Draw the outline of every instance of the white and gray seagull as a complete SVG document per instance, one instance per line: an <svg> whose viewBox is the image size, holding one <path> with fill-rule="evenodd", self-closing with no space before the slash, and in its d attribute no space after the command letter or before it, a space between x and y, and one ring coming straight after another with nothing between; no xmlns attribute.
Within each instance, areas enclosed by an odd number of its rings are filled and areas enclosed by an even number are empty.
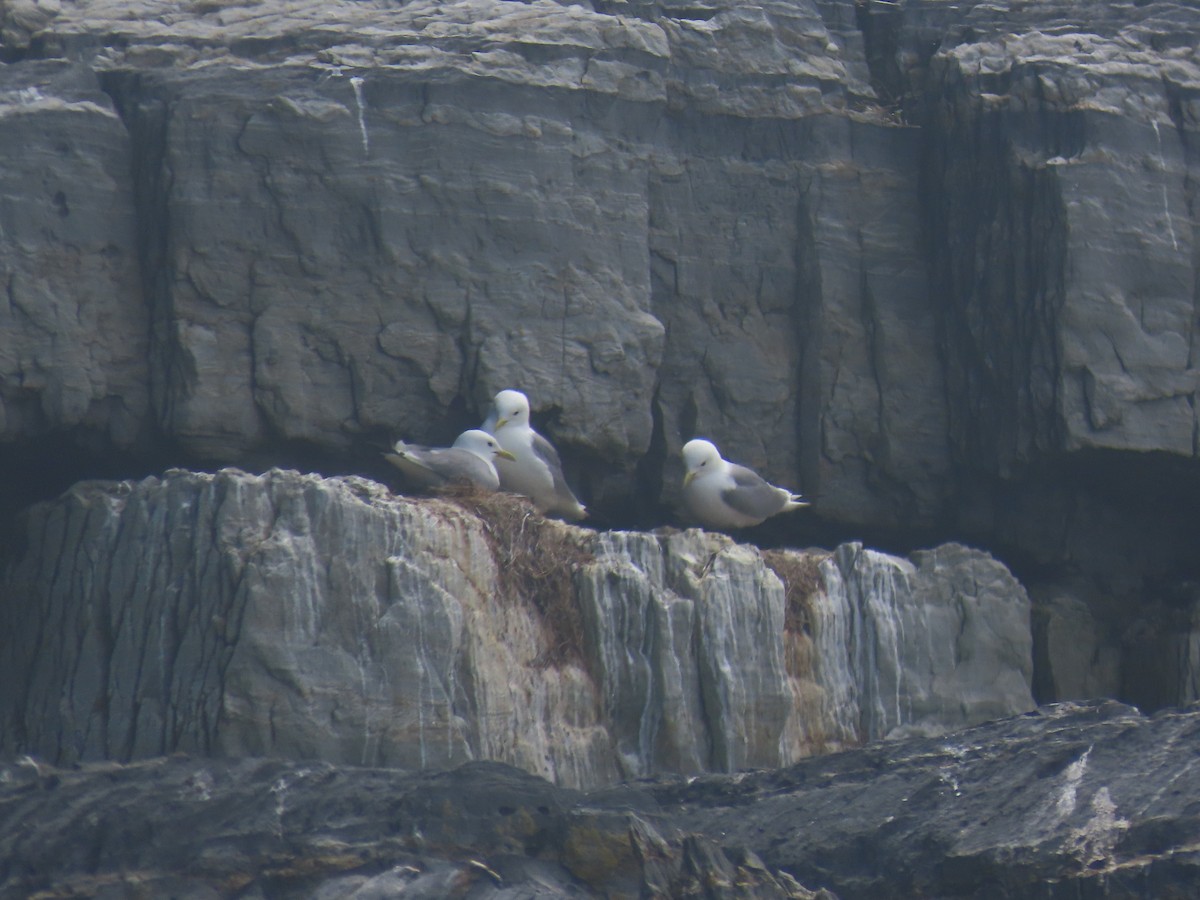
<svg viewBox="0 0 1200 900"><path fill-rule="evenodd" d="M501 489L529 497L542 513L578 521L586 516L586 508L578 501L565 480L559 455L551 443L531 427L529 401L523 392L509 389L495 394L488 416L480 428L492 435L515 459L498 461L496 465Z"/></svg>
<svg viewBox="0 0 1200 900"><path fill-rule="evenodd" d="M682 497L685 508L695 521L708 528L736 528L754 526L774 515L810 505L803 497L769 483L751 469L725 460L712 442L702 439L694 439L683 445L682 454L687 471L683 483Z"/></svg>
<svg viewBox="0 0 1200 900"><path fill-rule="evenodd" d="M451 483L470 483L489 491L499 490L500 482L495 464L495 460L513 460L513 455L502 448L496 438L482 430L472 429L461 433L450 448L434 448L397 441L391 453L384 453L385 458L399 469L417 486L425 488L441 487Z"/></svg>

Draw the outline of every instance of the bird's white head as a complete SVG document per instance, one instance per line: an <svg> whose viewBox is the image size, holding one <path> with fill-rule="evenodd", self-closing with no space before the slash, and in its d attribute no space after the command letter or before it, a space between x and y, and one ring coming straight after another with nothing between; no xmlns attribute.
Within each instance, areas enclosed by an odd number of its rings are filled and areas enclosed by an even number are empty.
<svg viewBox="0 0 1200 900"><path fill-rule="evenodd" d="M489 461L496 457L504 459L513 460L513 455L501 447L493 436L484 431L477 429L472 429L461 433L452 445L457 448L467 450L473 454Z"/></svg>
<svg viewBox="0 0 1200 900"><path fill-rule="evenodd" d="M724 462L716 446L708 440L696 438L686 443L682 449L682 456L687 470L684 481L685 488L697 475L711 471L720 471Z"/></svg>
<svg viewBox="0 0 1200 900"><path fill-rule="evenodd" d="M495 428L498 429L507 425L528 426L530 414L529 402L525 394L517 390L507 389L496 394L493 400L493 410L496 416Z"/></svg>

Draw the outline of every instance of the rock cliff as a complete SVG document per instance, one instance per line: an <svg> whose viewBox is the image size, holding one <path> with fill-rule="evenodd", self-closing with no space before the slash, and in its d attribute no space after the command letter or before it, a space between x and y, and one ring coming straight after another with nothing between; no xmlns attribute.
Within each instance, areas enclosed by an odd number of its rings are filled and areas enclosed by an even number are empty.
<svg viewBox="0 0 1200 900"><path fill-rule="evenodd" d="M683 440L704 432L733 457L815 498L813 513L767 527L759 539L793 547L863 538L901 552L951 539L988 547L1019 573L1038 607L1038 698L1070 697L1083 684L1151 706L1191 699L1191 666L1172 636L1195 612L1192 513L1199 496L1195 402L1197 12L1190 3L793 0L760 4L340 1L6 0L0 4L0 190L5 198L0 245L0 429L4 517L83 478L152 475L169 466L297 466L330 474L382 475L374 445L387 437L449 442L498 387L519 386L533 397L537 421L563 449L569 475L603 525L646 528L671 520ZM1069 672L1055 637L1066 610L1096 644Z"/></svg>
<svg viewBox="0 0 1200 900"><path fill-rule="evenodd" d="M1062 707L943 739L940 735L1057 700L1108 695L1154 710L1200 698L1198 268L1196 221L1200 12L1187 0L768 0L764 3L510 0L0 0L0 718L0 753L30 753L57 766L186 752L211 759L31 775L28 764L0 771L17 809L57 822L53 804L106 778L143 789L274 797L248 828L247 861L183 876L137 828L108 837L88 818L76 850L37 856L14 825L0 826L3 890L87 893L136 871L173 889L295 897L317 889L300 872L350 873L328 895L412 890L526 896L572 890L805 896L801 883L847 896L922 895L1015 897L1167 894L1190 875L1189 712L1144 719L1121 706ZM655 782L582 828L613 856L578 860L562 820L534 805L482 845L456 836L428 857L408 831L400 855L316 833L336 859L279 855L288 786L309 779L387 781L340 765L433 769L469 763L459 776L406 776L420 804L478 779L587 819L567 790L676 773L699 782ZM446 444L504 387L523 388L594 518L587 529L547 522L507 497L399 498L378 449L396 437ZM733 539L674 528L682 442L697 434L815 503ZM783 774L704 775L791 765L825 751L845 751ZM647 804L674 810L656 826L628 818ZM507 762L557 785L480 764ZM294 762L219 761L266 753ZM212 856L237 839L216 829ZM964 778L982 788L960 803Z"/></svg>
<svg viewBox="0 0 1200 900"><path fill-rule="evenodd" d="M0 586L10 601L0 611L8 648L0 662L0 753L33 753L58 764L97 759L132 759L180 751L223 756L280 756L360 765L441 768L474 759L501 760L569 786L592 787L622 778L787 765L805 756L902 733L934 734L1031 709L1032 643L1026 592L1003 566L982 552L948 544L905 561L849 544L830 552L759 551L698 530L599 533L540 518L526 501L501 495L407 500L366 479L223 470L213 475L177 471L136 483L83 482L57 501L32 507L19 540L24 549Z"/></svg>

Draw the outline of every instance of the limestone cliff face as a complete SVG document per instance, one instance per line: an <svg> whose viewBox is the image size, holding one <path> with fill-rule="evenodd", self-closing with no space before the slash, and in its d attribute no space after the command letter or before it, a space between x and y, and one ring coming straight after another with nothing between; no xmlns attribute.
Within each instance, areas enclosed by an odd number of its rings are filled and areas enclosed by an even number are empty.
<svg viewBox="0 0 1200 900"><path fill-rule="evenodd" d="M225 756L264 755L410 768L442 768L474 759L503 760L567 786L592 786L634 776L776 767L806 756L904 732L930 734L1032 709L1030 608L1024 590L1001 564L980 552L949 544L906 561L846 544L832 554L758 550L702 531L596 533L538 517L525 502L501 496L410 500L362 478L324 478L276 470L260 476L225 469L214 476L177 471L136 483L89 482L27 513L20 557L7 573L0 626L11 647L1 660L0 752L28 752L59 762L147 757L179 750Z"/></svg>
<svg viewBox="0 0 1200 900"><path fill-rule="evenodd" d="M1065 708L945 739L926 737L1032 708L1034 702L1107 695L1155 709L1200 697L1200 600L1194 512L1200 502L1197 185L1200 12L1186 0L996 3L979 0L527 3L504 0L0 0L0 750L67 763L187 751L212 757L266 755L327 762L190 764L147 782L173 802L252 803L246 855L194 882L165 873L164 890L236 891L292 833L312 843L276 874L282 895L316 888L305 872L349 872L330 892L509 895L553 890L807 896L788 873L851 896L1119 893L1146 897L1190 873L1189 715ZM523 388L593 516L588 530L545 521L505 497L396 498L378 448L386 439L449 442L504 387ZM64 781L31 765L0 767L0 788L80 826L64 844L30 838L20 815L1 823L0 897L140 877L168 868L103 783L87 817L51 789ZM708 777L617 797L599 819L545 786L478 764L463 776L413 776L385 819L402 837L357 846L358 817L285 816L291 785L342 778L333 764L438 768L480 759L509 762L566 787L774 766L884 738L788 776ZM740 538L674 530L682 442L697 434L815 502ZM638 810L675 797L680 815L655 832ZM470 815L429 813L464 783ZM151 765L115 778L137 791Z"/></svg>
<svg viewBox="0 0 1200 900"><path fill-rule="evenodd" d="M481 419L481 405L498 387L523 387L601 526L650 528L672 519L682 441L704 432L733 457L811 495L815 507L755 534L771 546L834 546L847 540L905 549L953 540L990 549L1022 577L1034 605L1035 696L1040 700L1105 693L1155 708L1197 696L1195 507L1200 498L1195 333L1198 290L1195 217L1199 22L1192 3L790 0L757 4L340 1L0 0L0 465L0 535L18 534L17 512L82 480L235 464L260 472L277 465L383 477L375 443L384 438L444 441ZM727 737L747 723L725 721L695 747L621 705L624 697L654 697L681 718L696 714L610 647L597 643L578 671L604 675L612 771L642 771L651 736L663 757L729 767L765 753ZM948 707L938 689L915 692L911 711L896 713L888 699L907 690L882 678L812 732L831 744L905 729ZM823 583L845 582L846 621L815 606L810 616L849 630L877 587L899 590L934 563L917 559L868 585L835 560L822 568ZM877 632L878 653L823 661L860 677L876 659L903 659L887 629L912 629L911 610ZM129 749L150 732L81 728L54 741ZM199 740L227 710L200 690L181 719ZM706 716L738 699L697 656ZM104 659L127 685L153 647L135 642ZM72 532L61 549L3 547L13 565L85 552ZM601 589L591 589L595 634L622 623ZM814 651L802 631L780 650L786 667ZM440 582L399 570L386 576L398 592ZM569 681L539 688L553 705L584 689ZM650 640L681 640L672 625L638 623ZM44 615L5 594L5 616ZM204 645L200 657L221 672L223 645ZM503 738L489 733L462 739L475 751ZM815 703L818 683L782 688ZM151 729L172 735L172 711ZM782 721L786 744L805 729Z"/></svg>
<svg viewBox="0 0 1200 900"><path fill-rule="evenodd" d="M682 441L703 432L733 457L815 498L814 512L768 529L773 545L830 545L868 533L898 549L957 540L988 547L1022 571L1038 607L1038 696L1050 700L1091 682L1139 703L1187 700L1187 666L1152 671L1195 608L1191 512L1197 500L1195 177L1199 25L1190 3L863 3L850 0L694 4L348 0L241 2L3 0L0 4L0 286L0 459L10 477L0 491L3 518L84 478L154 474L171 465L300 465L330 474L381 474L373 443L388 437L444 442L476 422L494 390L518 385L533 397L537 422L561 445L570 477L603 523L644 528L670 520ZM1067 672L1054 639L1064 596L1095 648Z"/></svg>

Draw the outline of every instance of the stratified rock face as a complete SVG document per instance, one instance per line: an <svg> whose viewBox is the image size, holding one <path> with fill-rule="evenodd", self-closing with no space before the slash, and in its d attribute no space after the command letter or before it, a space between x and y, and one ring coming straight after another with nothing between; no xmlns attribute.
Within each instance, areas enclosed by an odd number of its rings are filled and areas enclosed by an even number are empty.
<svg viewBox="0 0 1200 900"><path fill-rule="evenodd" d="M1029 605L1023 589L1006 569L986 555L955 544L914 554L912 562L852 545L842 545L822 567L827 591L815 595L816 655L823 670L841 672L826 683L851 688L849 695L834 697L831 708L850 732L871 740L903 733L933 733L1008 715L1007 710L1029 709L1032 673Z"/></svg>
<svg viewBox="0 0 1200 900"><path fill-rule="evenodd" d="M1040 662L1034 682L1035 696L1040 698L1067 697L1092 698L1116 696L1120 690L1119 678L1121 659L1115 640L1104 634L1100 624L1084 602L1078 598L1069 585L1055 585L1034 601L1035 658ZM1153 680L1164 687L1170 684L1172 700L1180 696L1183 685L1177 673L1172 677ZM1148 705L1156 709L1161 703ZM1160 646L1152 652L1162 651Z"/></svg>
<svg viewBox="0 0 1200 900"><path fill-rule="evenodd" d="M1192 5L1150 4L1134 16L1127 4L1088 4L1087 25L1078 23L1078 4L1028 4L1014 14L981 2L964 19L963 37L946 42L930 61L925 86L931 97L929 187L939 186L933 205L938 255L935 284L946 296L946 350L949 359L952 435L972 464L1001 474L1061 450L1163 451L1188 458L1197 455L1196 395L1200 382L1193 346L1197 300L1197 242L1193 231L1200 78L1194 36L1200 16Z"/></svg>
<svg viewBox="0 0 1200 900"><path fill-rule="evenodd" d="M496 763L471 763L449 772L422 773L269 760L158 759L125 766L104 763L60 770L28 759L0 766L0 897L145 895L203 897L548 897L863 898L1103 898L1153 900L1194 895L1197 871L1200 710L1172 711L1150 718L1111 702L1092 706L1063 705L936 738L906 739L809 760L784 770L638 782L582 795Z"/></svg>
<svg viewBox="0 0 1200 900"><path fill-rule="evenodd" d="M869 532L904 548L952 538L988 547L1056 583L1068 580L1097 623L1098 657L1111 658L1148 595L1159 602L1195 575L1192 513L1200 497L1195 326L1200 297L1195 220L1200 18L1192 3L774 0L760 4L349 0L6 0L0 4L3 228L0 241L0 462L26 492L0 485L0 518L79 479L159 471L166 464L292 465L370 475L378 437L449 443L498 388L519 387L531 396L538 425L560 444L570 481L595 513L626 528L669 522L679 489L681 443L703 434L734 459L814 498L812 513L771 522L775 544L832 543ZM1101 677L1123 696L1187 697L1148 683L1126 662ZM1064 670L1042 682L1063 697L1092 676ZM1166 652L1165 632L1143 642Z"/></svg>
<svg viewBox="0 0 1200 900"><path fill-rule="evenodd" d="M128 132L93 72L82 66L46 63L0 68L0 199L0 344L0 442L44 440L49 432L77 427L99 437L104 444L130 445L148 421L148 325L142 298Z"/></svg>
<svg viewBox="0 0 1200 900"><path fill-rule="evenodd" d="M586 473L585 500L642 514L676 492L678 447L698 432L773 479L821 493L832 517L930 521L941 507L947 482L944 395L935 346L937 329L920 254L917 134L875 110L851 3L718 4L710 9L499 2L303 2L193 4L167 0L12 6L5 44L18 59L10 78L32 78L36 57L84 59L104 85L126 128L124 167L135 180L113 185L112 206L135 214L145 299L118 284L96 288L140 323L151 349L141 395L153 388L153 423L177 452L229 461L297 444L342 454L380 433L446 440L478 416L482 403L501 387L521 387L565 449L570 475ZM41 193L13 191L15 214L34 220L48 204ZM654 490L634 488L635 470Z"/></svg>
<svg viewBox="0 0 1200 900"><path fill-rule="evenodd" d="M1024 591L1003 566L982 553L950 544L906 561L849 545L829 554L758 550L696 530L663 534L593 532L538 517L524 501L500 495L420 500L397 498L367 479L318 477L276 470L261 477L226 469L212 476L177 471L138 483L88 483L28 512L21 549L4 575L0 613L0 748L64 761L145 757L180 750L227 756L266 755L414 768L441 767L473 759L503 760L565 785L595 785L623 777L774 766L890 734L933 733L1032 708L1029 609Z"/></svg>

